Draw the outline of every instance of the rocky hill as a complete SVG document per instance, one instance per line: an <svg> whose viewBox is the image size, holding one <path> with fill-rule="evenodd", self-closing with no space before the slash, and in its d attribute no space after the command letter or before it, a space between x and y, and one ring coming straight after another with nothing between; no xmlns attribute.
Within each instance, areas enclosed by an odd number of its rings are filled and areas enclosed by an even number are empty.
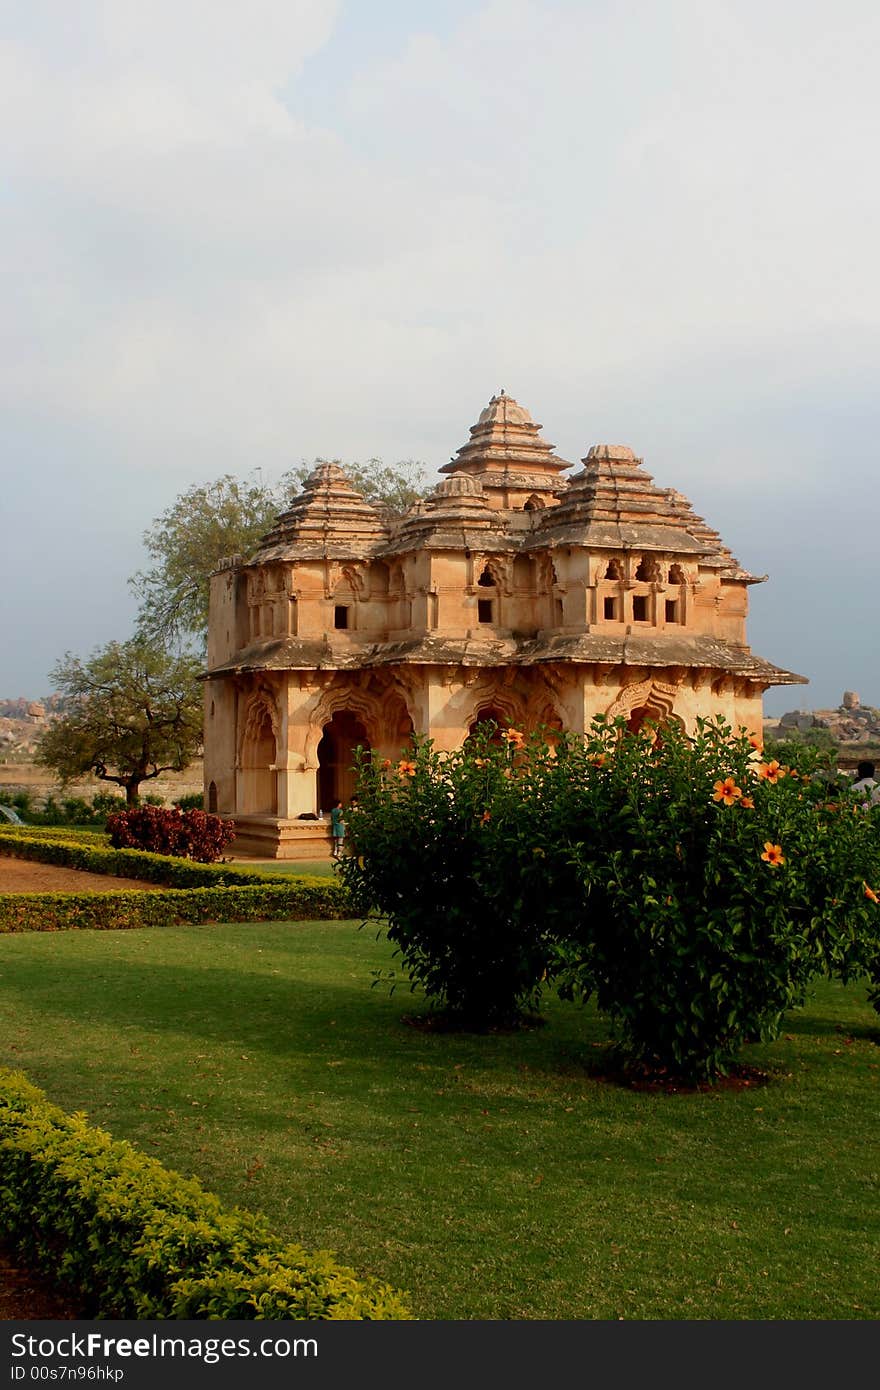
<svg viewBox="0 0 880 1390"><path fill-rule="evenodd" d="M880 747L880 709L874 706L863 704L857 692L845 691L840 706L830 709L819 709L811 711L797 710L787 712L777 720L765 720L764 727L765 736L779 739L807 737L814 731L824 730L843 755L857 756L860 749Z"/></svg>

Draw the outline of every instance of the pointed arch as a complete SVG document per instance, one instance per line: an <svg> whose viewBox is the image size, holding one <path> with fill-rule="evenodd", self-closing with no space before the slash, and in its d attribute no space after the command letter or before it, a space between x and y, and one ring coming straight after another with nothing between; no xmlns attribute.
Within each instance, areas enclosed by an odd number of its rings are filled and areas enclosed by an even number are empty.
<svg viewBox="0 0 880 1390"><path fill-rule="evenodd" d="M239 774L237 796L237 812L244 815L277 814L278 804L277 779L277 762L280 743L280 720L276 700L270 691L262 688L254 693L246 705L240 731L238 756Z"/></svg>
<svg viewBox="0 0 880 1390"><path fill-rule="evenodd" d="M608 719L614 719L621 715L626 717L629 726L635 732L647 721L660 725L672 718L682 721L672 712L678 689L676 685L648 678L624 687L610 704L605 712Z"/></svg>

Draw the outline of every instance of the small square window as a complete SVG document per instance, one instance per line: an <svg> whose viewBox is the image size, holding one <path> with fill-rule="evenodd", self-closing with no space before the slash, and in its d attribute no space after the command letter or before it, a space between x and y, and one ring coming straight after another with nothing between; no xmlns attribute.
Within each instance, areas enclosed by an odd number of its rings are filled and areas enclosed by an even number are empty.
<svg viewBox="0 0 880 1390"><path fill-rule="evenodd" d="M615 597L604 597L604 618L607 620L616 620L617 616L617 606Z"/></svg>
<svg viewBox="0 0 880 1390"><path fill-rule="evenodd" d="M478 599L478 621L481 623L491 623L493 620L492 608L493 608L492 600L486 599Z"/></svg>
<svg viewBox="0 0 880 1390"><path fill-rule="evenodd" d="M334 625L335 629L343 630L348 628L348 607L343 605L336 605L334 611Z"/></svg>
<svg viewBox="0 0 880 1390"><path fill-rule="evenodd" d="M637 595L633 597L633 621L638 622L648 622L648 601L647 596L641 595Z"/></svg>
<svg viewBox="0 0 880 1390"><path fill-rule="evenodd" d="M665 618L667 623L672 624L678 623L679 619L678 616L679 606L677 600L667 600L665 604Z"/></svg>

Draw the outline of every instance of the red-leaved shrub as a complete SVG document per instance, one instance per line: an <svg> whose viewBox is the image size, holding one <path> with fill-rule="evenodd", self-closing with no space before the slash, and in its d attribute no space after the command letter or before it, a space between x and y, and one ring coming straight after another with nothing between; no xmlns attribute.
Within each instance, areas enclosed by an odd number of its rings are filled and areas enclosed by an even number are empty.
<svg viewBox="0 0 880 1390"><path fill-rule="evenodd" d="M202 863L214 863L235 837L234 823L197 809L182 811L176 807L169 809L146 805L111 815L106 822L111 844L114 848L139 849L154 853L189 858Z"/></svg>

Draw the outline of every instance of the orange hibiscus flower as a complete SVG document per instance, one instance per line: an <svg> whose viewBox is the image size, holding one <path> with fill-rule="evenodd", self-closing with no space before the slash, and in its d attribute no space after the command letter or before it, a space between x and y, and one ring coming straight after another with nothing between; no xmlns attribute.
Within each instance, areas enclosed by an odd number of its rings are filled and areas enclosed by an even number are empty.
<svg viewBox="0 0 880 1390"><path fill-rule="evenodd" d="M757 768L757 774L760 779L765 780L775 784L787 775L787 769L781 766L778 761L774 759L768 763L760 763Z"/></svg>
<svg viewBox="0 0 880 1390"><path fill-rule="evenodd" d="M764 851L761 856L762 860L768 863L769 867L775 867L785 863L785 859L783 855L781 846L768 841L764 845Z"/></svg>
<svg viewBox="0 0 880 1390"><path fill-rule="evenodd" d="M397 765L397 771L400 776L414 776L416 772L416 764L412 761L401 759Z"/></svg>
<svg viewBox="0 0 880 1390"><path fill-rule="evenodd" d="M716 781L714 785L713 798L716 802L721 802L729 807L742 797L743 793L731 775L724 779Z"/></svg>
<svg viewBox="0 0 880 1390"><path fill-rule="evenodd" d="M880 903L880 897L865 881L863 884L865 897L876 904Z"/></svg>
<svg viewBox="0 0 880 1390"><path fill-rule="evenodd" d="M747 809L754 809L754 802L752 796L742 796L740 802L740 807Z"/></svg>

